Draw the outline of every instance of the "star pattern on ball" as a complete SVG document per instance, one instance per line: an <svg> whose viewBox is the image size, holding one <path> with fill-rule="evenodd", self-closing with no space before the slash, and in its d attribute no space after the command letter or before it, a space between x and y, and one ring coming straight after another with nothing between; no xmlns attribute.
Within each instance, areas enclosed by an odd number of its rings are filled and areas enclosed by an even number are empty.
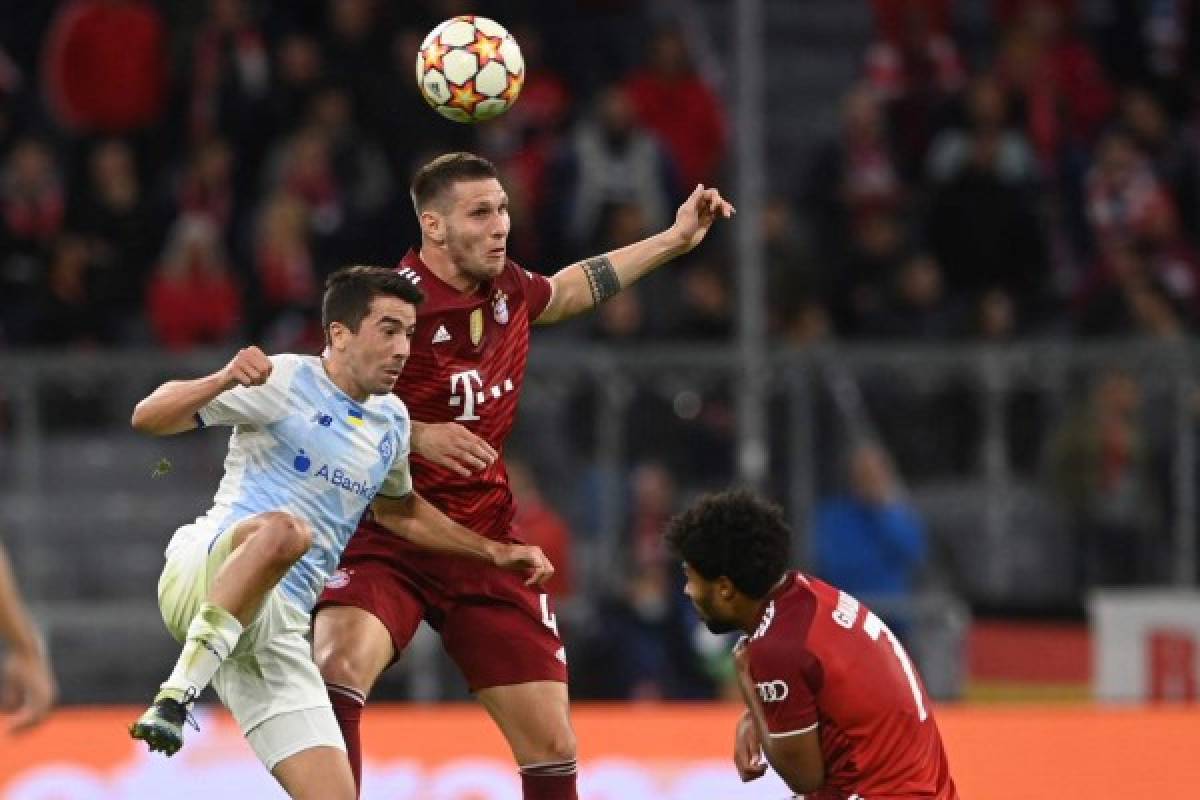
<svg viewBox="0 0 1200 800"><path fill-rule="evenodd" d="M465 48L477 56L480 68L498 58L499 51L503 43L503 37L488 36L476 28L474 41Z"/></svg>
<svg viewBox="0 0 1200 800"><path fill-rule="evenodd" d="M444 70L444 66L443 59L450 49L449 47L439 40L437 40L427 47L424 54L424 66L426 70L431 70L435 69L440 71Z"/></svg>
<svg viewBox="0 0 1200 800"><path fill-rule="evenodd" d="M516 75L511 76L507 87L501 95L508 105L512 105L516 100L522 89L525 78L524 72Z"/></svg>
<svg viewBox="0 0 1200 800"><path fill-rule="evenodd" d="M476 106L488 98L476 90L474 79L461 86L450 86L451 98L446 105L463 110L469 115L473 114Z"/></svg>

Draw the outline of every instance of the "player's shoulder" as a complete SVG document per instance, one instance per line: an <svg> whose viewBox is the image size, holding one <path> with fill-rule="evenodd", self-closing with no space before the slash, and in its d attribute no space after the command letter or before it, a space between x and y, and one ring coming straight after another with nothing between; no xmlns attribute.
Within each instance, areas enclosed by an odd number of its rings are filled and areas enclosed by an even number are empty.
<svg viewBox="0 0 1200 800"><path fill-rule="evenodd" d="M524 293L528 285L535 281L545 280L544 276L527 269L511 259L507 259L502 273L496 278L496 286L506 291Z"/></svg>
<svg viewBox="0 0 1200 800"><path fill-rule="evenodd" d="M790 573L785 577L786 583L781 589L774 592L764 607L758 626L750 637L750 645L758 650L771 650L778 647L795 648L797 640L805 641L819 605L816 594L807 578L799 573Z"/></svg>
<svg viewBox="0 0 1200 800"><path fill-rule="evenodd" d="M298 373L311 372L320 368L320 361L319 357L292 353L278 353L268 357L272 365L271 381L281 385L290 384Z"/></svg>

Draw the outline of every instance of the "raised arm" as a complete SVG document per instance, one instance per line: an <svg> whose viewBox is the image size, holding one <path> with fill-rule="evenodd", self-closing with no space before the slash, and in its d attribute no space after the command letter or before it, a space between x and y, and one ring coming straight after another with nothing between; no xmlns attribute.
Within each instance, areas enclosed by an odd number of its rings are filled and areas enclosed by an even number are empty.
<svg viewBox="0 0 1200 800"><path fill-rule="evenodd" d="M272 363L260 348L254 346L241 349L225 367L205 377L189 380L177 380L164 383L136 405L130 424L138 431L159 436L177 434L197 427L195 416L204 407L222 393L237 386L256 386L265 383L272 370Z"/></svg>
<svg viewBox="0 0 1200 800"><path fill-rule="evenodd" d="M678 209L675 223L664 231L614 251L578 262L562 269L550 279L554 289L551 300L536 322L542 324L558 322L591 310L659 266L691 250L701 242L718 215L728 219L736 210L714 189L699 185Z"/></svg>
<svg viewBox="0 0 1200 800"><path fill-rule="evenodd" d="M424 549L485 562L506 570L527 573L526 585L541 585L551 578L555 570L539 547L500 542L486 538L456 523L413 491L401 498L377 496L373 502L372 509L376 521L395 534Z"/></svg>

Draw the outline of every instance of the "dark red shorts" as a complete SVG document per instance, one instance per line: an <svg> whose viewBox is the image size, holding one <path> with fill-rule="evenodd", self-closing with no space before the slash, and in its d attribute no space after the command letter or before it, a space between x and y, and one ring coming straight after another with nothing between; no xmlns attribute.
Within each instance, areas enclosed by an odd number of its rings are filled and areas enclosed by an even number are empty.
<svg viewBox="0 0 1200 800"><path fill-rule="evenodd" d="M351 539L337 569L316 605L344 605L360 608L379 618L390 633L397 655L406 648L423 618L440 634L446 651L460 668L471 690L545 680L567 682L566 658L549 598L539 587L524 586L524 576L463 558L445 556L424 551L390 533L371 526L361 526Z"/></svg>

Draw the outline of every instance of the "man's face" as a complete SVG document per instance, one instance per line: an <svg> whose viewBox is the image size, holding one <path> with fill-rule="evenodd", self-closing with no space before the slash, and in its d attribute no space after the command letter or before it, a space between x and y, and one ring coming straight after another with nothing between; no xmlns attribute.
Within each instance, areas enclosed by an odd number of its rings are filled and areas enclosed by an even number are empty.
<svg viewBox="0 0 1200 800"><path fill-rule="evenodd" d="M490 178L482 180L458 182L451 187L446 208L443 213L446 233L446 246L453 262L463 273L480 282L491 280L502 272L506 259L506 243L511 226L507 196L498 180Z"/></svg>
<svg viewBox="0 0 1200 800"><path fill-rule="evenodd" d="M345 347L343 353L355 383L368 394L385 394L392 391L410 352L411 339L415 330L416 310L413 304L393 296L380 295L373 298L367 314L362 321L356 334L343 329Z"/></svg>
<svg viewBox="0 0 1200 800"><path fill-rule="evenodd" d="M734 621L728 601L722 597L723 580L719 578L711 581L706 579L685 562L684 569L686 580L684 591L693 604L706 627L714 634L722 634L738 629L738 624Z"/></svg>

